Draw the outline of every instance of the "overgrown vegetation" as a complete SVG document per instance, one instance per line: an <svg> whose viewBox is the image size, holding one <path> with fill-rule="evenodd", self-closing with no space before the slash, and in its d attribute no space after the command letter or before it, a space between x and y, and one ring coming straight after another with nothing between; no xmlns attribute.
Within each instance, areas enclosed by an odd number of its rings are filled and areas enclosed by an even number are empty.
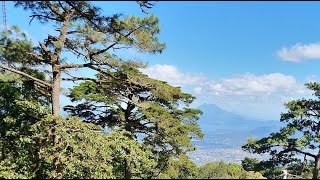
<svg viewBox="0 0 320 180"><path fill-rule="evenodd" d="M50 34L37 45L33 45L30 40L16 25L1 33L0 44L0 178L66 178L125 179L137 178L204 179L254 179L277 178L283 174L284 164L290 174L294 174L306 178L318 178L319 162L319 109L320 83L308 83L307 87L315 92L316 99L291 101L286 105L290 112L282 114L281 121L286 122L287 126L265 138L258 140L250 139L243 149L255 153L269 153L272 158L268 161L246 158L242 161L242 165L222 162L212 162L199 167L187 156L187 152L195 150L195 146L191 143L191 139L201 139L203 135L197 122L202 111L188 107L196 98L190 94L182 92L181 87L174 87L163 81L152 79L138 70L147 66L144 62L120 58L117 53L124 49L132 48L143 53L161 53L165 48L165 44L160 42L157 36L160 32L159 20L154 14L143 18L118 14L104 16L100 8L93 6L90 2L74 1L18 1L15 5L31 12L30 21L37 20L42 23L50 23L58 35ZM80 82L68 91L67 95L73 103L62 108L67 112L67 116L61 116L60 97L62 81ZM77 78L69 70L86 68L95 73L94 79L88 74ZM137 1L144 13L155 4L145 1ZM74 59L68 59L65 53L70 53ZM70 75L63 79L62 75Z"/></svg>

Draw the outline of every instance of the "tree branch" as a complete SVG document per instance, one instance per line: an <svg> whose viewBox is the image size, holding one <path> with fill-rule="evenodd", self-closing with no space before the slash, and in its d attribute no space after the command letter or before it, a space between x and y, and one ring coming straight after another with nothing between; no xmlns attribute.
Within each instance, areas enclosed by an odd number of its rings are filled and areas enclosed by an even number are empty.
<svg viewBox="0 0 320 180"><path fill-rule="evenodd" d="M85 130L77 129L69 129L65 131L69 133L70 132L85 132ZM105 133L104 132L103 130L92 130L90 129L89 131L101 133Z"/></svg>
<svg viewBox="0 0 320 180"><path fill-rule="evenodd" d="M309 156L314 158L318 157L316 155L306 152L305 152L294 147L292 148L288 147L288 148L280 152L281 153L285 153L288 152L293 151Z"/></svg>
<svg viewBox="0 0 320 180"><path fill-rule="evenodd" d="M63 6L59 0L58 2L60 6L64 11L64 12L68 12L67 11Z"/></svg>
<svg viewBox="0 0 320 180"><path fill-rule="evenodd" d="M50 64L50 62L49 61L42 58L42 56L41 58L39 54L33 53L26 53L30 55L31 55L37 59L38 61Z"/></svg>
<svg viewBox="0 0 320 180"><path fill-rule="evenodd" d="M41 17L46 18L51 20L60 21L59 19L54 18L47 16L46 16L39 14L35 14L28 16L32 18L31 19L29 23L30 24L35 17Z"/></svg>
<svg viewBox="0 0 320 180"><path fill-rule="evenodd" d="M46 45L40 42L39 43L39 44L41 48L46 54L47 56L51 56L52 52L48 49Z"/></svg>
<svg viewBox="0 0 320 180"><path fill-rule="evenodd" d="M46 2L46 4L50 9L52 12L59 16L61 17L59 18L64 18L63 15L59 10L52 6L52 4L48 1L44 1L45 4Z"/></svg>
<svg viewBox="0 0 320 180"><path fill-rule="evenodd" d="M36 90L42 94L46 96L51 96L51 93L48 93L43 90L42 89L37 87L38 86L34 86L35 90ZM40 84L36 83L34 83L38 85Z"/></svg>
<svg viewBox="0 0 320 180"><path fill-rule="evenodd" d="M0 68L2 68L10 71L21 75L33 80L33 81L38 82L38 85L45 87L50 87L51 89L51 84L50 84L46 82L36 78L30 75L15 69L8 67L9 66L0 65Z"/></svg>
<svg viewBox="0 0 320 180"><path fill-rule="evenodd" d="M117 40L117 41L110 45L106 48L94 53L90 54L90 59L94 56L105 52L114 46L119 43L120 40ZM141 24L140 26L134 29L127 34L123 36L125 37L128 37L129 36L134 32L141 28L142 26Z"/></svg>
<svg viewBox="0 0 320 180"><path fill-rule="evenodd" d="M78 64L64 64L60 65L60 69L76 68L80 68L89 67L95 65L95 66L106 65L110 67L112 67L109 63L103 62L105 63L94 63L96 64L92 63Z"/></svg>
<svg viewBox="0 0 320 180"><path fill-rule="evenodd" d="M104 71L103 70L92 65L87 66L90 67L90 68L95 70L101 73L102 74L106 75L115 79L116 77L112 75L111 74Z"/></svg>
<svg viewBox="0 0 320 180"><path fill-rule="evenodd" d="M116 77L102 70L101 67L96 67L94 66L108 65L109 67L113 67L110 64L106 63L99 63L95 64L91 63L88 63L84 64L64 64L59 66L60 69L63 70L61 69L74 68L80 68L87 67L97 71L101 73L102 74L106 75L113 78L117 78Z"/></svg>
<svg viewBox="0 0 320 180"><path fill-rule="evenodd" d="M73 31L68 31L67 34L72 34L79 33L83 33L80 31L75 30Z"/></svg>
<svg viewBox="0 0 320 180"><path fill-rule="evenodd" d="M113 50L122 49L128 49L133 47L128 46L124 46L122 47L112 47Z"/></svg>
<svg viewBox="0 0 320 180"><path fill-rule="evenodd" d="M103 80L99 80L91 78L79 77L74 77L72 78L62 78L62 80L69 81L83 81L88 80L98 83L108 83L106 82L112 83L109 81Z"/></svg>

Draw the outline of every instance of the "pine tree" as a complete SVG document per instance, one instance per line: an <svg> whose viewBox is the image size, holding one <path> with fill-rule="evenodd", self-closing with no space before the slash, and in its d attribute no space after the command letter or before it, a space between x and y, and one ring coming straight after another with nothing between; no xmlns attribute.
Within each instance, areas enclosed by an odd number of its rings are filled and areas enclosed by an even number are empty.
<svg viewBox="0 0 320 180"><path fill-rule="evenodd" d="M154 168L144 171L144 173L150 172L149 178L156 177L167 168L169 160L173 158L178 158L184 155L189 151L194 150L194 146L189 142L193 138L202 138L202 133L197 123L198 116L202 112L197 109L188 108L188 106L196 98L191 95L182 92L180 88L171 86L165 82L151 78L134 68L125 68L118 72L110 72L113 77L97 74L98 82L86 81L73 88L70 95L72 101L85 101L75 106L68 106L64 108L73 114L81 117L83 121L93 123L105 127L109 127L113 131L125 132L128 138L141 143L146 150L151 150L153 154L152 158L158 163ZM125 167L124 178L132 178L132 161L125 159ZM124 149L125 154L129 157L132 149Z"/></svg>
<svg viewBox="0 0 320 180"><path fill-rule="evenodd" d="M264 163L272 167L278 164L286 165L285 164L293 163L299 160L303 162L311 158L314 160L313 171L313 179L317 179L320 166L320 141L319 130L320 126L319 117L320 103L319 99L320 95L320 84L313 82L305 84L309 89L313 91L316 98L312 99L302 99L296 100L286 103L286 106L289 112L281 114L281 121L286 123L285 127L281 128L279 132L273 133L267 137L257 140L253 139L249 139L247 143L243 147L243 149L253 153L269 153L272 158Z"/></svg>

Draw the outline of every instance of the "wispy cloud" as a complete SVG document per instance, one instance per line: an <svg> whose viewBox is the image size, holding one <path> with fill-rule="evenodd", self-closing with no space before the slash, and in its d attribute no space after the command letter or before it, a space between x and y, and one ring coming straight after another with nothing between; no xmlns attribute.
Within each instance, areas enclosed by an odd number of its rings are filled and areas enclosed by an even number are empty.
<svg viewBox="0 0 320 180"><path fill-rule="evenodd" d="M285 61L295 62L299 62L307 60L316 59L320 60L320 43L317 43L305 44L298 43L290 47L284 47L280 49L277 53L277 56L281 59Z"/></svg>
<svg viewBox="0 0 320 180"><path fill-rule="evenodd" d="M199 73L200 74L183 73L178 70L175 66L169 65L165 65L157 64L155 65L144 69L140 69L141 72L153 78L165 81L174 86L193 85L198 84L205 81L207 79L203 74Z"/></svg>
<svg viewBox="0 0 320 180"><path fill-rule="evenodd" d="M199 85L194 90L199 93L204 93L199 89L205 90L205 92L209 92L213 95L226 95L239 96L258 95L269 94L273 93L292 94L304 94L306 89L303 85L298 83L294 77L286 75L279 73L275 73L267 74L259 76L249 73L243 75L216 80L211 80Z"/></svg>

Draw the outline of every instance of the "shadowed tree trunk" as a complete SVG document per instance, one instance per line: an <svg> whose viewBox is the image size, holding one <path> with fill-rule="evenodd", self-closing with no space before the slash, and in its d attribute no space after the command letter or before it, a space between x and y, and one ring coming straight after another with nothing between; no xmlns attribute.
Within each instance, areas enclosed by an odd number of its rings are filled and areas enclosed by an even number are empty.
<svg viewBox="0 0 320 180"><path fill-rule="evenodd" d="M318 179L318 174L320 165L320 161L318 160L320 160L320 156L318 155L315 159L313 173L313 178L311 179Z"/></svg>
<svg viewBox="0 0 320 180"><path fill-rule="evenodd" d="M132 177L131 166L131 162L129 157L126 157L125 160L125 179L131 179ZM126 156L129 156L130 154L130 150L127 149L126 152Z"/></svg>

